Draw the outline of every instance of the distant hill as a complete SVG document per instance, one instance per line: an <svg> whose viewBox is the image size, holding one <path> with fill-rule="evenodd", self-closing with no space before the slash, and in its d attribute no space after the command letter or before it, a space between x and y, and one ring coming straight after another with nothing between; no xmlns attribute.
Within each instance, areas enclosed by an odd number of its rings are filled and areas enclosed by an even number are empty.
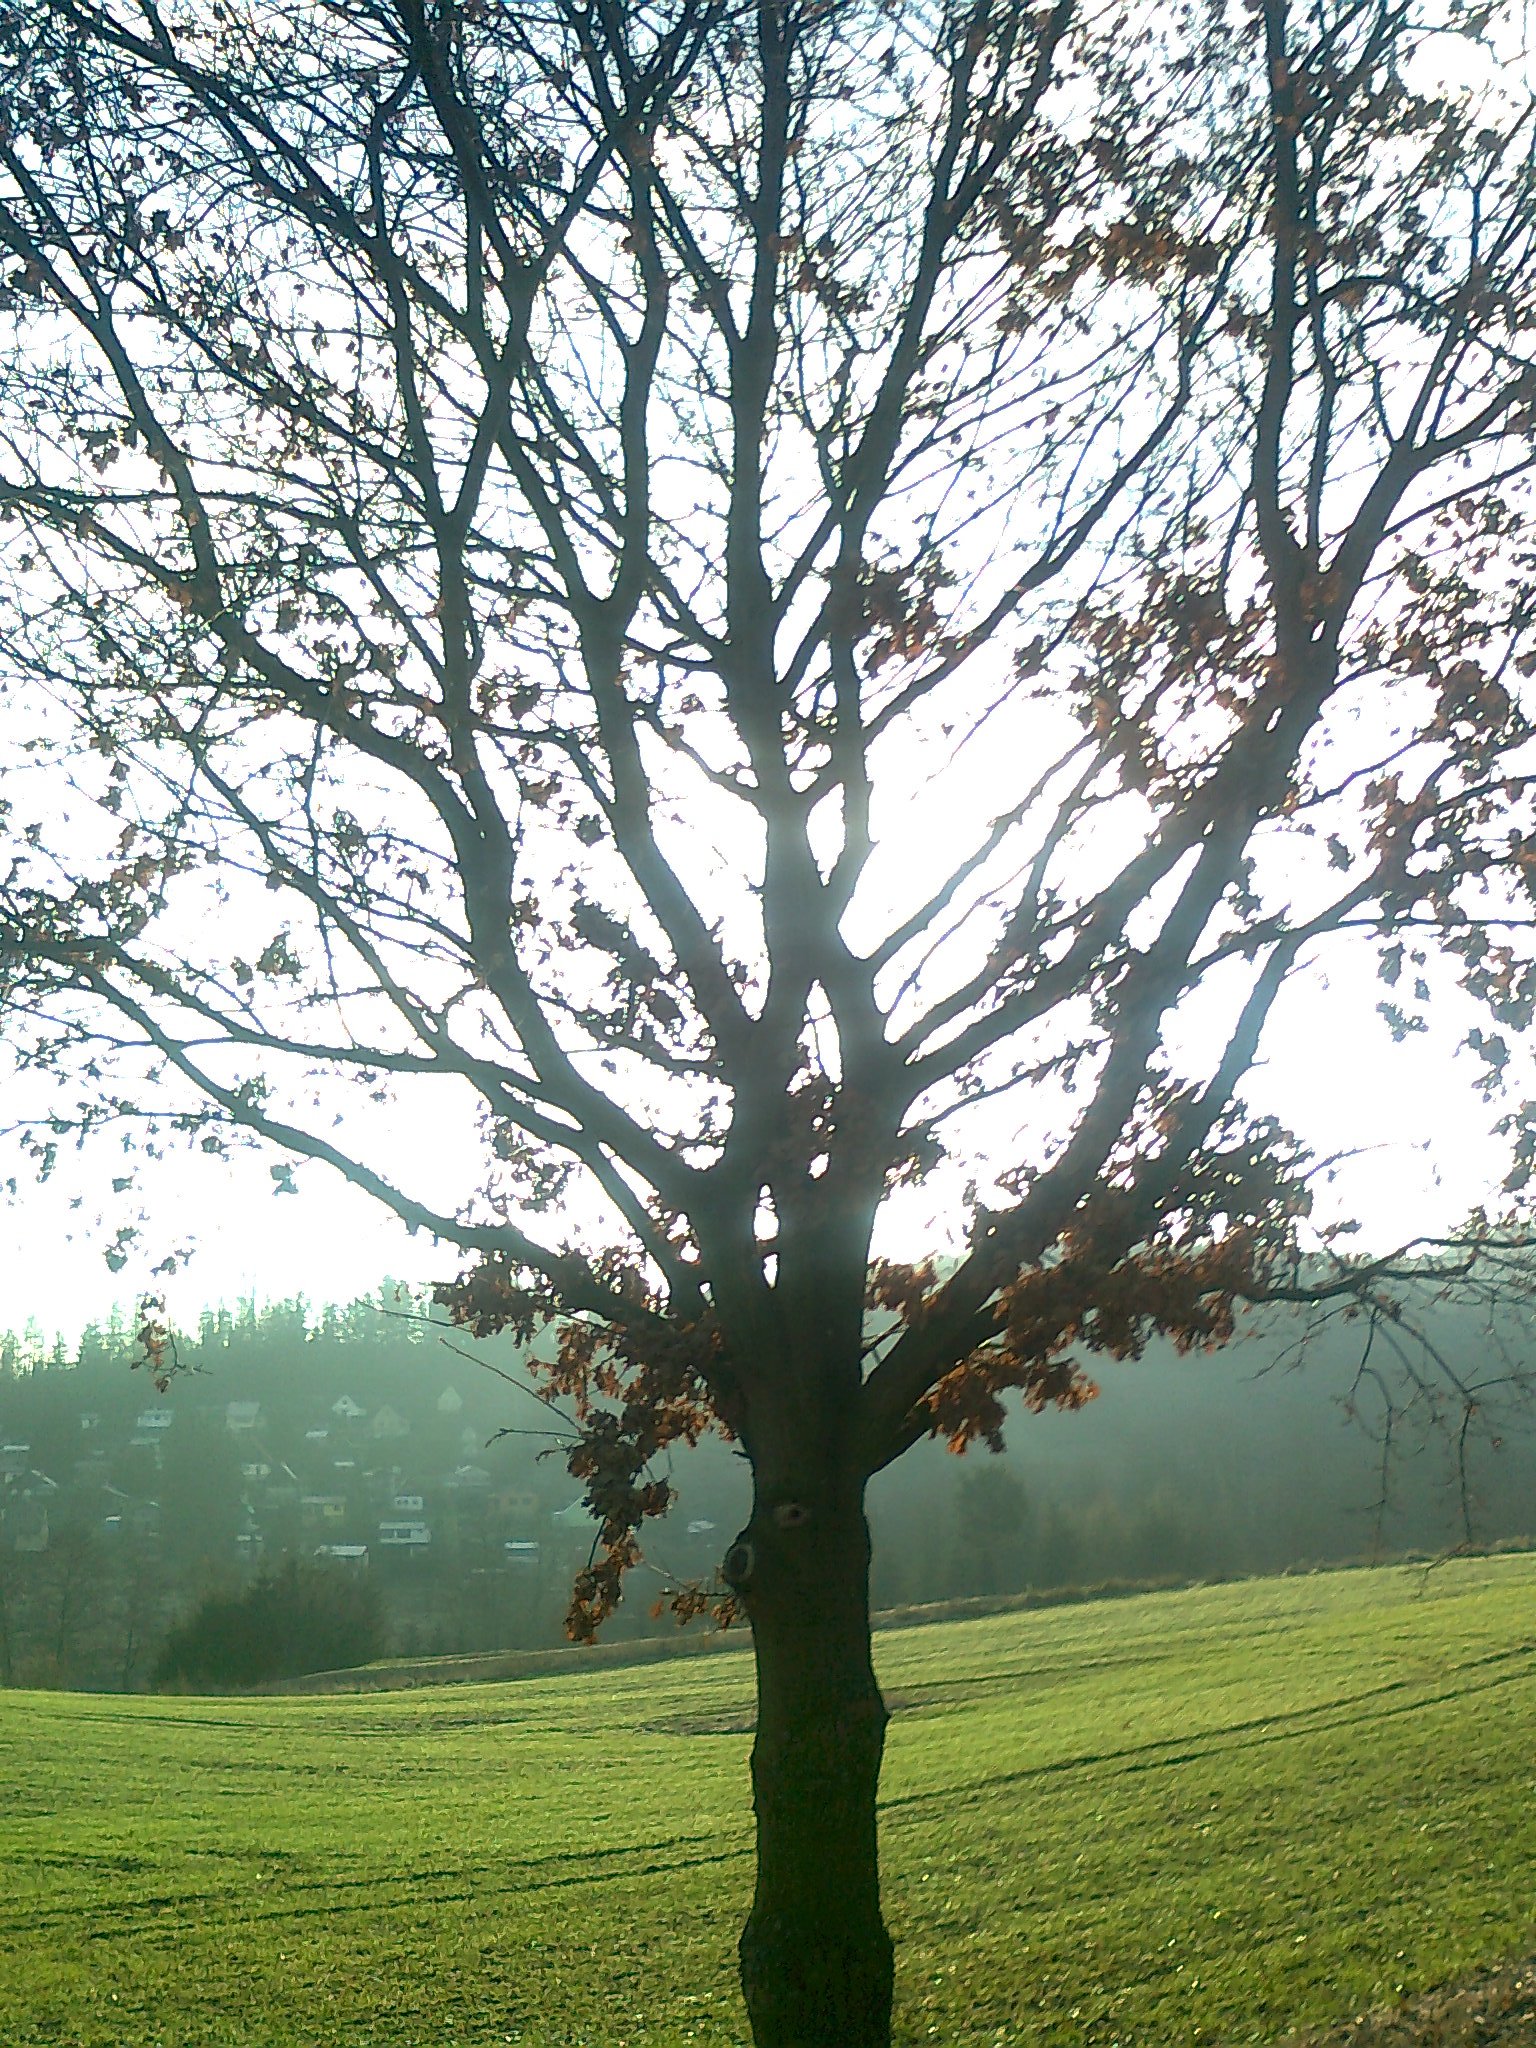
<svg viewBox="0 0 1536 2048"><path fill-rule="evenodd" d="M593 1526L560 1454L565 1417L536 1397L516 1346L468 1341L389 1281L372 1298L317 1310L300 1301L212 1310L176 1341L176 1371L163 1392L149 1382L127 1318L87 1330L72 1357L11 1336L0 1341L0 1682L140 1684L158 1638L200 1593L286 1556L328 1552L339 1566L377 1574L401 1656L537 1651L558 1644L571 1575L590 1547ZM1180 1358L1156 1345L1138 1362L1086 1361L1101 1396L1080 1414L1014 1415L1004 1457L923 1446L872 1482L873 1599L881 1609L1101 1583L1213 1579L1536 1536L1536 1415L1517 1384L1526 1369L1523 1322L1437 1311L1432 1361L1403 1352L1403 1332L1378 1333L1364 1378L1365 1326L1335 1321L1306 1342L1292 1318L1254 1322L1224 1353ZM750 1508L749 1471L731 1448L715 1440L670 1462L677 1507L648 1537L648 1565L608 1633L618 1641L671 1628L648 1615L657 1588L671 1579L707 1577ZM1452 1383L1484 1389L1463 1442Z"/></svg>

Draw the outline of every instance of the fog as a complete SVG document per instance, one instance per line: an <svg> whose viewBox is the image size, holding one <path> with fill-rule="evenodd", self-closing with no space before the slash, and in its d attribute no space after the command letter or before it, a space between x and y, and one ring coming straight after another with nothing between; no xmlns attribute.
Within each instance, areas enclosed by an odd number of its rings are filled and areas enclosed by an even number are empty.
<svg viewBox="0 0 1536 2048"><path fill-rule="evenodd" d="M286 1558L325 1554L337 1571L366 1572L382 1597L390 1652L398 1657L557 1645L572 1574L591 1552L593 1525L564 1466L565 1414L537 1400L515 1347L465 1341L390 1282L341 1310L292 1302L209 1311L176 1345L177 1368L163 1392L151 1383L128 1321L88 1329L75 1349L9 1336L0 1349L0 1682L136 1689L146 1684L164 1635L209 1591L231 1591ZM1251 1326L1224 1353L1180 1358L1155 1345L1136 1362L1085 1361L1102 1388L1081 1413L1014 1414L1004 1455L924 1443L870 1484L874 1605L883 1610L982 1597L1236 1576L1536 1539L1536 1414L1520 1386L1522 1329L1443 1309L1428 1319L1436 1357L1393 1332L1337 1321L1308 1337L1287 1317ZM750 1475L741 1454L717 1439L671 1461L675 1508L645 1531L646 1559L607 1633L619 1638L674 1628L650 1609L668 1586L708 1576L750 1507ZM1431 1396L1450 1376L1485 1387L1474 1415Z"/></svg>

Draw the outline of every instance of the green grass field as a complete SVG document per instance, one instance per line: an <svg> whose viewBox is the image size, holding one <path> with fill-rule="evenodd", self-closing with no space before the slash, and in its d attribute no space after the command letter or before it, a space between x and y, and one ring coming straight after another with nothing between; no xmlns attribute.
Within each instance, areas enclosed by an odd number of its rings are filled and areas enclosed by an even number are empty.
<svg viewBox="0 0 1536 2048"><path fill-rule="evenodd" d="M1536 1557L1239 1584L941 1624L879 1636L877 1658L893 1707L883 1811L887 1911L898 1943L898 2040L910 2044L1250 2042L1339 2019L1536 1947ZM747 2036L734 1982L734 1938L749 1897L749 1657L724 1655L517 1682L356 1696L239 1700L0 1694L0 2043L104 2048L391 2044L740 2044Z"/></svg>

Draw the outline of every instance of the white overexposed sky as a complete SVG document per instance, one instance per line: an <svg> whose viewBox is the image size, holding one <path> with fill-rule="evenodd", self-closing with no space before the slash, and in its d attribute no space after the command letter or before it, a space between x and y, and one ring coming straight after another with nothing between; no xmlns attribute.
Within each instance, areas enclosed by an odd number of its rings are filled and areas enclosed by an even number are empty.
<svg viewBox="0 0 1536 2048"><path fill-rule="evenodd" d="M409 1234L389 1214L319 1163L296 1168L293 1194L275 1194L268 1169L278 1155L242 1149L228 1161L192 1154L144 1170L140 1186L114 1210L98 1195L116 1171L110 1134L78 1160L66 1150L53 1180L40 1188L0 1139L0 1183L15 1172L19 1194L8 1206L0 1194L0 1330L34 1323L72 1343L83 1326L153 1290L166 1294L173 1317L185 1324L204 1306L250 1297L346 1301L390 1277L420 1284L453 1273L463 1261L451 1246ZM1245 1093L1255 1110L1272 1111L1320 1154L1351 1153L1317 1195L1319 1221L1352 1214L1364 1225L1362 1241L1376 1249L1454 1228L1476 1203L1495 1207L1508 1148L1489 1134L1501 1106L1483 1104L1473 1090L1472 1061L1455 1050L1474 1017L1451 991L1432 1006L1430 1032L1396 1045L1374 1007L1382 994L1372 947L1340 942L1314 958L1281 999ZM888 806L870 937L894 904L920 900L953 845L959 853L980 819L1007 808L1021 750L994 732L926 815L924 777L913 772ZM406 1190L451 1211L476 1183L480 1163L471 1113L426 1084L404 1088L386 1115L390 1171ZM891 1202L883 1250L916 1255L951 1243L955 1181L903 1192ZM142 1202L151 1213L139 1248L115 1274L104 1263L116 1229ZM22 1091L7 1076L0 1046L0 1130L15 1119ZM155 1277L152 1266L192 1236L196 1255L173 1278ZM1451 60L1462 68L1480 62L1458 38ZM695 813L688 823L703 841L710 821Z"/></svg>
<svg viewBox="0 0 1536 2048"><path fill-rule="evenodd" d="M464 1261L450 1245L411 1235L384 1210L318 1162L296 1167L293 1193L276 1193L269 1169L280 1155L241 1147L228 1162L193 1150L141 1168L138 1187L114 1197L110 1182L127 1171L108 1132L78 1157L65 1141L54 1178L40 1187L0 1136L0 1183L17 1174L18 1198L0 1206L0 1330L34 1323L72 1344L85 1324L163 1290L173 1318L186 1326L205 1305L306 1296L313 1304L350 1301L388 1277L418 1284L452 1275ZM1427 1032L1396 1045L1375 1006L1383 995L1374 947L1359 935L1324 941L1281 998L1244 1093L1254 1110L1273 1113L1320 1156L1353 1153L1317 1192L1319 1221L1357 1216L1372 1250L1452 1230L1476 1203L1496 1207L1508 1148L1489 1133L1501 1109L1476 1097L1474 1062L1456 1049L1477 1015L1454 988L1438 988ZM876 767L875 856L844 924L851 943L862 951L924 899L1014 798L1020 761L1060 758L1063 713L1019 698L953 747L922 731L888 746ZM477 1187L482 1166L472 1097L462 1082L400 1082L394 1102L380 1108L349 1093L340 1140L383 1169L410 1196L451 1215ZM748 888L761 854L742 840L740 816L706 802L690 803L667 849L699 883L708 913ZM879 1249L897 1257L954 1249L961 1171L892 1198ZM258 951L271 935L271 899L254 885L185 914L218 919L175 934L186 950ZM1028 1101L994 1101L967 1109L964 1135L993 1171L1017 1158L1015 1130L1039 1126ZM1172 1054L1181 1072L1202 1077L1233 1013L1231 987L1204 1017L1198 999L1178 1016ZM1119 864L1140 829L1129 819L1127 841L1113 822L1100 822L1073 862ZM0 1044L0 1133L38 1103L24 1077L7 1078ZM1307 895L1316 842L1288 841L1283 895ZM149 1213L139 1246L115 1274L103 1256L142 1203ZM196 1254L168 1281L152 1268L192 1237ZM963 935L947 971L965 974ZM1094 887L1093 874L1074 870L1074 886ZM317 1127L327 1131L332 1104L322 1103Z"/></svg>
<svg viewBox="0 0 1536 2048"><path fill-rule="evenodd" d="M164 1293L173 1319L187 1327L203 1307L304 1296L315 1305L370 1293L384 1277L419 1285L454 1274L465 1261L451 1245L415 1235L323 1163L297 1165L293 1193L277 1193L269 1170L280 1154L243 1146L227 1161L192 1150L144 1166L134 1189L113 1197L111 1179L126 1170L109 1132L77 1155L65 1141L54 1177L42 1187L0 1137L0 1183L15 1172L19 1194L0 1206L0 1331L32 1324L72 1345L87 1322L104 1321L116 1303L129 1315L144 1292ZM1476 1203L1496 1207L1508 1147L1490 1134L1501 1109L1474 1094L1474 1062L1456 1049L1477 1012L1454 988L1439 988L1426 1032L1396 1045L1375 1006L1383 995L1374 947L1357 935L1322 943L1283 994L1244 1092L1254 1110L1273 1113L1322 1157L1352 1153L1317 1191L1317 1221L1358 1217L1362 1244L1378 1250L1454 1229ZM919 738L877 768L876 855L844 928L860 949L899 921L976 842L984 820L1007 809L1018 762L1057 714L1021 702L956 749ZM403 1082L383 1108L348 1097L343 1131L409 1195L451 1215L477 1186L482 1168L472 1096L462 1082ZM958 1172L892 1197L879 1249L896 1257L956 1249ZM732 868L738 885L755 861L705 805L673 851L712 899ZM972 1108L966 1133L994 1171L1014 1156L1012 1131L1031 1122L1028 1102ZM1208 1019L1180 1012L1171 1051L1182 1072L1209 1072L1213 1037L1232 1014L1225 997ZM222 952L241 946L246 918L270 919L264 892L251 890L251 906L231 897L214 941ZM140 1244L116 1273L104 1261L119 1226L145 1208ZM7 1086L0 1045L0 1131L20 1116L32 1092L20 1081ZM173 1277L156 1276L152 1267L192 1239L195 1255ZM1104 843L1102 857L1117 862L1130 848ZM200 935L178 934L196 955Z"/></svg>
<svg viewBox="0 0 1536 2048"><path fill-rule="evenodd" d="M137 1190L105 1213L101 1195L113 1172L112 1140L105 1135L78 1157L66 1148L54 1179L37 1187L19 1163L0 1152L0 1177L18 1172L18 1197L0 1208L0 1327L20 1331L29 1319L72 1344L87 1322L105 1320L115 1302L130 1313L143 1291L164 1291L174 1319L190 1324L202 1306L305 1295L314 1304L367 1294L386 1276L419 1284L448 1275L463 1262L453 1247L414 1235L324 1164L298 1166L294 1194L275 1194L268 1169L278 1154L244 1148L227 1161L194 1153L145 1170ZM1477 1202L1495 1206L1507 1148L1489 1132L1500 1108L1483 1104L1471 1090L1472 1061L1455 1050L1472 1012L1450 991L1431 1012L1431 1031L1395 1045L1374 1006L1381 993L1371 949L1359 944L1321 956L1283 995L1247 1092L1253 1107L1275 1113L1323 1155L1355 1151L1318 1190L1319 1219L1353 1214L1365 1225L1362 1242L1377 1248L1454 1228ZM451 1210L474 1183L478 1157L468 1105L458 1112L439 1089L406 1087L387 1111L394 1173L405 1188ZM905 1191L890 1204L885 1250L916 1255L952 1242L943 1186ZM141 1202L151 1214L142 1246L116 1274L104 1263L117 1223ZM197 1247L186 1268L167 1281L150 1268L191 1234Z"/></svg>

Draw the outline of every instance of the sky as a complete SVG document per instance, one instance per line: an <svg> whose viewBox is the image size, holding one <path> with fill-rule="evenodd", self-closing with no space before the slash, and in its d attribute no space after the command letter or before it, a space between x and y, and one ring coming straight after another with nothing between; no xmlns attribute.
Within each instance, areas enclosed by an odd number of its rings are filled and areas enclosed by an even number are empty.
<svg viewBox="0 0 1536 2048"><path fill-rule="evenodd" d="M387 1277L420 1285L459 1271L461 1254L403 1226L321 1163L298 1167L292 1194L277 1194L268 1170L278 1154L244 1149L227 1162L198 1155L150 1172L142 1187L151 1218L139 1253L114 1274L104 1260L116 1227L96 1223L100 1197L79 1194L104 1187L111 1172L109 1138L78 1159L67 1153L51 1183L38 1188L0 1148L1 1176L18 1171L18 1195L0 1210L0 1330L35 1323L49 1341L59 1332L71 1346L86 1323L105 1321L116 1303L129 1315L143 1293L163 1292L174 1319L187 1325L208 1305L305 1297L313 1304L354 1299ZM1471 1091L1471 1062L1454 1049L1469 1017L1450 994L1437 1006L1429 1034L1395 1045L1374 1006L1381 993L1372 953L1358 945L1302 972L1283 997L1247 1091L1252 1107L1275 1113L1323 1156L1354 1151L1317 1190L1319 1220L1353 1214L1365 1225L1361 1242L1385 1250L1414 1236L1450 1231L1477 1202L1496 1207L1506 1148L1489 1133L1499 1108L1484 1106ZM411 1190L427 1189L450 1211L474 1181L476 1153L467 1105L460 1120L434 1095L406 1090L387 1113L400 1180ZM954 1239L942 1188L906 1192L891 1205L884 1250L917 1257ZM196 1248L187 1266L167 1281L152 1266L191 1236Z"/></svg>
<svg viewBox="0 0 1536 2048"><path fill-rule="evenodd" d="M305 1297L315 1307L372 1293L385 1278L421 1286L461 1271L466 1260L452 1245L410 1233L385 1210L318 1161L295 1167L291 1192L279 1192L270 1171L280 1153L243 1145L227 1161L192 1151L142 1169L138 1187L114 1198L109 1183L123 1169L110 1131L79 1155L65 1147L53 1178L43 1187L0 1134L0 1186L14 1172L18 1194L7 1204L0 1190L0 1331L35 1326L47 1346L59 1334L71 1348L84 1327L120 1309L126 1318L145 1294L163 1295L173 1321L190 1327L204 1307ZM1251 1107L1296 1131L1321 1160L1347 1154L1315 1188L1317 1222L1359 1218L1361 1246L1380 1251L1455 1229L1475 1204L1497 1208L1508 1147L1489 1133L1501 1109L1473 1093L1474 1062L1456 1049L1478 1013L1451 987L1430 1006L1430 1031L1396 1045L1375 1006L1384 995L1374 948L1360 936L1337 935L1297 971L1278 1004L1244 1091ZM932 889L934 873L964 856L984 818L1006 809L1025 729L985 730L949 756L949 774L936 773L926 748L888 767L874 821L880 843L854 944L870 943ZM359 1106L349 1091L348 1119L367 1116L372 1142L360 1151L438 1213L453 1214L479 1183L480 1163L472 1094L459 1083L403 1082L387 1107ZM960 1249L956 1227L963 1168L891 1198L877 1251L907 1259ZM978 1151L997 1140L994 1169L1016 1155L1006 1133L1015 1119L994 1104L966 1112ZM209 946L237 948L245 918L271 920L258 891L248 907L232 896ZM1208 1073L1214 1050L1181 1011L1181 1070ZM140 1245L116 1272L106 1262L118 1225L147 1209ZM692 874L718 868L726 859L696 815L700 845L678 849ZM0 1133L20 1112L31 1090L6 1078L0 1043ZM153 1268L190 1244L193 1256L169 1279Z"/></svg>
<svg viewBox="0 0 1536 2048"><path fill-rule="evenodd" d="M343 1301L374 1289L386 1275L418 1284L448 1276L464 1263L454 1248L415 1236L322 1164L298 1167L292 1193L276 1193L269 1169L278 1154L244 1149L227 1162L198 1155L147 1173L142 1192L150 1211L141 1249L114 1273L104 1259L124 1212L102 1213L98 1194L111 1178L111 1139L79 1163L66 1155L53 1181L40 1188L0 1141L0 1182L15 1171L19 1191L8 1207L0 1194L0 1330L34 1324L72 1344L83 1327L151 1291L164 1292L173 1317L187 1323L206 1305L306 1296L312 1303ZM1245 1094L1253 1108L1274 1113L1322 1155L1344 1154L1333 1180L1318 1187L1319 1221L1352 1214L1364 1224L1362 1242L1380 1249L1453 1229L1475 1203L1497 1206L1506 1148L1488 1133L1500 1107L1481 1103L1472 1090L1471 1062L1455 1050L1472 1016L1449 994L1436 1006L1429 1034L1395 1045L1374 1007L1381 995L1372 949L1358 943L1312 962L1281 1000ZM389 1149L399 1183L451 1212L478 1179L471 1113L446 1111L440 1096L405 1089L390 1111ZM906 1192L891 1203L883 1251L914 1256L953 1245L954 1183ZM893 896L914 895L944 856L928 834L909 833L909 872L893 876ZM191 1260L168 1281L152 1267L192 1239ZM970 815L992 806L988 792L971 789ZM990 755L999 772L1012 766L1007 747ZM965 832L963 801L954 808L952 830ZM7 1088L0 1047L0 1092Z"/></svg>

